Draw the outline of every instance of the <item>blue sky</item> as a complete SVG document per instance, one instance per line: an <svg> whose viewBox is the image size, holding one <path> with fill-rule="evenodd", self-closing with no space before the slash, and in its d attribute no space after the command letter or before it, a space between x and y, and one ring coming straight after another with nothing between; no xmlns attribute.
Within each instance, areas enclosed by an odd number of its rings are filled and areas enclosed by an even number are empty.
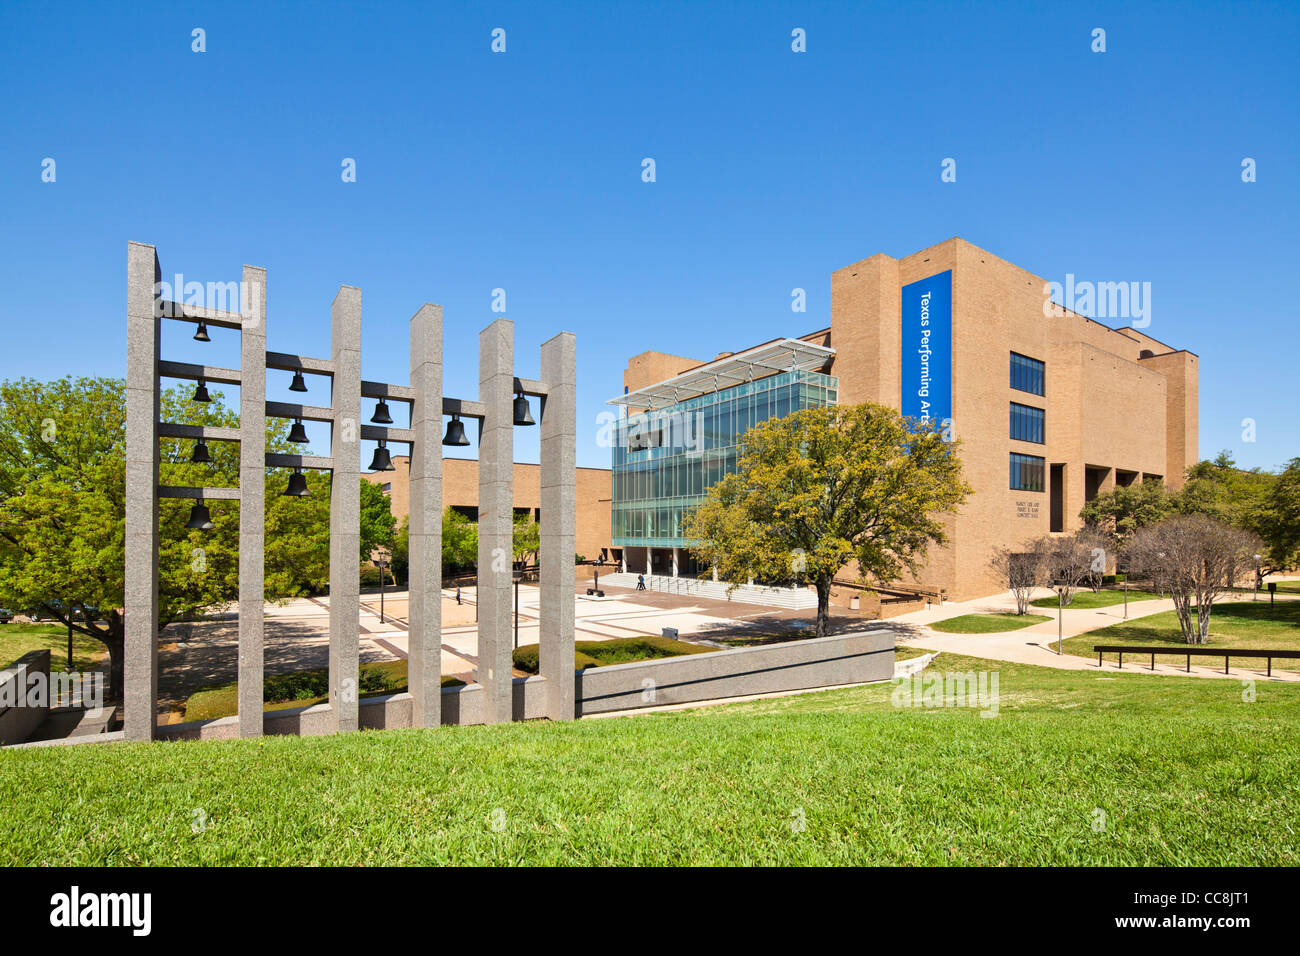
<svg viewBox="0 0 1300 956"><path fill-rule="evenodd" d="M244 262L268 268L270 349L327 356L329 303L342 282L363 289L365 378L407 381L407 320L424 300L444 305L447 394L475 396L477 331L493 319L491 290L505 288L520 376L537 375L537 346L561 328L579 337L579 465L609 466L595 425L630 355L652 348L701 357L829 324L831 271L879 251L901 256L957 234L1044 277L1152 283L1152 335L1201 355L1200 454L1228 449L1243 465L1273 467L1300 453L1296 274L1300 253L1300 4L773 4L769 3L307 4L6 4L0 10L0 260L2 272L0 378L124 374L124 266L127 240L155 243L165 271L204 281L236 280ZM237 365L233 335L202 349L175 327L165 340L167 358ZM536 435L517 429L517 459L536 461ZM790 313L793 287L808 290L807 313ZM958 160L958 182L940 182L942 158ZM1257 160L1258 182L1241 182L1242 158ZM357 183L341 182L342 158L357 160ZM790 51L793 28L807 30L807 53ZM506 29L507 52L491 53L491 30ZM657 182L641 182L642 158L656 159ZM206 30L206 53L191 52L192 28ZM1091 52L1093 28L1106 29L1107 52ZM43 158L56 159L57 182L41 182ZM1256 442L1242 441L1242 418L1256 420Z"/></svg>

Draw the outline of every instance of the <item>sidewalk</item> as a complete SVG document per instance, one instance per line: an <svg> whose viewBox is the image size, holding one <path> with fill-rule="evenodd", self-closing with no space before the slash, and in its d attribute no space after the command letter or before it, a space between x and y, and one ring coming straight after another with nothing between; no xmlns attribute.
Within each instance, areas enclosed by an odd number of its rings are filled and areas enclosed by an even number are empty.
<svg viewBox="0 0 1300 956"><path fill-rule="evenodd" d="M1225 675L1221 664L1198 665L1194 660L1190 672L1186 670L1185 658L1169 657L1163 663L1158 655L1154 672L1150 667L1150 658L1135 654L1121 670L1115 662L1107 661L1099 669L1095 660L1055 651L1058 632L1057 610L1032 607L1030 613L1050 615L1051 619L1015 631L977 634L951 634L933 630L929 624L966 614L1012 612L1016 610L1014 598L1008 593L964 602L952 602L901 615L883 622L884 626L898 626L895 641L950 653L1064 669L1112 673L1137 673L1226 678L1233 680L1253 679L1300 683L1300 672L1281 670L1275 666L1271 677L1265 676L1266 664L1262 659L1258 667L1238 668ZM1064 609L1060 628L1066 639L1125 621L1123 603L1109 607L1089 609ZM1127 620L1133 620L1174 609L1171 599L1129 601ZM1051 590L1039 589L1033 598L1055 596Z"/></svg>

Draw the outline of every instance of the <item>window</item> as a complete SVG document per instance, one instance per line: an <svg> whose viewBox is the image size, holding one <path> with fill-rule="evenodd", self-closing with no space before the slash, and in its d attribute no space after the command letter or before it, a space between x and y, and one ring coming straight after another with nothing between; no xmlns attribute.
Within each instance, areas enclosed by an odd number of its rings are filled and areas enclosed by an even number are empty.
<svg viewBox="0 0 1300 956"><path fill-rule="evenodd" d="M1037 408L1016 403L1010 403L1010 437L1015 440L1044 444L1044 410Z"/></svg>
<svg viewBox="0 0 1300 956"><path fill-rule="evenodd" d="M1019 490L1040 492L1044 491L1044 478L1045 458L1025 455L1012 452L1010 456L1010 483L1009 487L1013 490Z"/></svg>
<svg viewBox="0 0 1300 956"><path fill-rule="evenodd" d="M1044 363L1015 352L1010 352L1010 388L1038 395L1044 395Z"/></svg>

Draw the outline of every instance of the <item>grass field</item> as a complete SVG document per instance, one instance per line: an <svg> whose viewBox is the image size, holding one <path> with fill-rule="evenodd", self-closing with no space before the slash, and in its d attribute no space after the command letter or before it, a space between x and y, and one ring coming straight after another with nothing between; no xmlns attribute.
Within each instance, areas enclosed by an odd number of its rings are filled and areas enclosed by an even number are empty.
<svg viewBox="0 0 1300 956"><path fill-rule="evenodd" d="M328 668L322 668L285 674L265 675L263 687L264 711L309 706L329 700ZM238 705L238 686L236 681L199 689L187 700L184 719L188 721L212 719L236 715ZM408 684L408 662L403 660L363 664L360 668L360 698L405 692ZM459 685L465 682L451 677L443 677L442 686Z"/></svg>
<svg viewBox="0 0 1300 956"><path fill-rule="evenodd" d="M628 718L361 733L329 737L57 748L0 752L0 864L111 864L940 864L1295 865L1300 862L1300 686L1261 684L1256 702L1244 703L1236 681L1063 671L943 655L933 665L942 671L995 670L999 677L999 714L991 720L970 709L894 708L891 684ZM1093 832L1098 809L1105 814L1105 830Z"/></svg>
<svg viewBox="0 0 1300 956"><path fill-rule="evenodd" d="M1104 590L1097 592L1085 589L1075 592L1070 604L1066 605L1066 609L1094 609L1123 604L1125 599L1123 590ZM1158 595L1130 588L1128 595L1129 603L1157 599ZM1059 600L1055 595L1034 600L1030 605L1041 608L1058 609Z"/></svg>
<svg viewBox="0 0 1300 956"><path fill-rule="evenodd" d="M1292 600L1271 605L1263 601L1239 601L1215 605L1211 615L1208 647L1300 650L1300 602ZM1174 611L1167 611L1104 628L1066 639L1063 648L1065 652L1097 660L1092 648L1096 644L1123 644L1186 647ZM1262 659L1232 658L1228 666L1262 671L1266 665ZM1193 665L1222 667L1222 658L1193 657ZM1300 660L1274 660L1273 669L1300 669ZM1179 657L1165 657L1164 664L1180 664ZM1117 660L1118 654L1104 654L1106 660Z"/></svg>
<svg viewBox="0 0 1300 956"><path fill-rule="evenodd" d="M18 623L0 624L0 669L7 667L27 652L47 648L51 650L51 665L54 670L65 670L67 666L67 627L61 624L39 623L28 624ZM76 670L90 670L107 657L107 650L101 642L78 632L73 633L73 663Z"/></svg>
<svg viewBox="0 0 1300 956"><path fill-rule="evenodd" d="M1011 612L999 612L997 613L974 613L962 615L928 624L932 629L945 633L968 634L1012 631L1053 619L1048 616L1033 614L1018 615Z"/></svg>

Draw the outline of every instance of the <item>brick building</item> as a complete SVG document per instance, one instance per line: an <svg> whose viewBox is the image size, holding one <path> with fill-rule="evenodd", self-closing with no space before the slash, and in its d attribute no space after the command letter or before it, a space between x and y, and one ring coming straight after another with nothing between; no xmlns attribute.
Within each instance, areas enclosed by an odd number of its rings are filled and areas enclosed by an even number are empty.
<svg viewBox="0 0 1300 956"><path fill-rule="evenodd" d="M941 423L960 440L964 474L976 491L949 524L950 545L933 551L915 584L944 590L953 599L974 598L1001 589L988 566L993 548L1079 527L1079 509L1098 493L1148 478L1178 487L1197 458L1198 359L1195 354L1166 345L1134 327L1114 328L1051 304L1046 281L957 237L899 259L880 253L832 273L831 328L766 343L706 361L652 351L630 358L624 377L625 394L610 401L629 408L613 450L612 529L615 554L630 570L664 574L692 572L680 533L681 517L721 475L734 467L739 436L759 420L803 408L874 401Z"/></svg>
<svg viewBox="0 0 1300 956"><path fill-rule="evenodd" d="M608 559L610 542L610 470L578 467L575 551L591 561L603 553ZM455 510L476 521L478 517L478 461L470 459L444 458L442 485L443 507ZM393 471L364 473L362 478L380 485L390 498L392 511L399 524L409 513L409 457L392 456ZM540 520L541 497L539 464L515 463L513 483L515 513L531 513L535 520Z"/></svg>

